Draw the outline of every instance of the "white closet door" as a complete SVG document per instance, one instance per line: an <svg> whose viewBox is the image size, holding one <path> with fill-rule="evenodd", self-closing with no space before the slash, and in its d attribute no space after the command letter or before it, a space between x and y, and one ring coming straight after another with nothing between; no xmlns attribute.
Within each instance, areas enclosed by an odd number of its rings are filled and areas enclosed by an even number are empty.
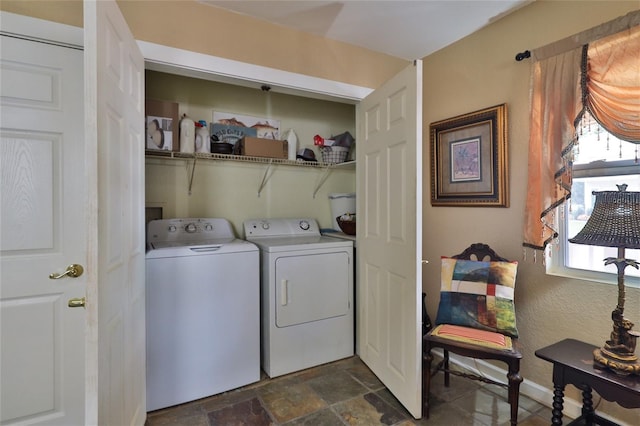
<svg viewBox="0 0 640 426"><path fill-rule="evenodd" d="M98 230L89 240L98 254L88 293L88 307L91 345L87 360L96 364L97 377L88 377L88 382L94 385L97 398L97 425L144 425L146 416L145 371L145 263L144 203L144 60L116 2L104 1L84 1L86 138L91 169L97 170L97 177L92 173L90 182L93 228Z"/></svg>
<svg viewBox="0 0 640 426"><path fill-rule="evenodd" d="M421 273L422 223L422 138L421 134L422 98L422 62L418 60L363 100L359 108L359 139L357 152L358 278L357 292L359 348L361 358L414 417L421 418L421 298L422 278Z"/></svg>

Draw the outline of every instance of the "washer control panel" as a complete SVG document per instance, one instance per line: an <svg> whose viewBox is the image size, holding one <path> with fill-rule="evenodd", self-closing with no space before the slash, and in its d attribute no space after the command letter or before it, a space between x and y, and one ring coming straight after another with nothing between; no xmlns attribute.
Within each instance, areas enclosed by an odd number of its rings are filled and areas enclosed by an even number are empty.
<svg viewBox="0 0 640 426"><path fill-rule="evenodd" d="M147 243L172 242L188 242L209 241L217 239L231 239L235 238L231 225L226 219L214 218L185 218L183 219L166 219L154 220L150 222L147 227Z"/></svg>
<svg viewBox="0 0 640 426"><path fill-rule="evenodd" d="M275 219L270 219L265 218L261 219L252 219L244 222L244 226L245 238L249 240L253 238L270 237L285 237L308 236L320 235L320 230L317 221L311 218Z"/></svg>

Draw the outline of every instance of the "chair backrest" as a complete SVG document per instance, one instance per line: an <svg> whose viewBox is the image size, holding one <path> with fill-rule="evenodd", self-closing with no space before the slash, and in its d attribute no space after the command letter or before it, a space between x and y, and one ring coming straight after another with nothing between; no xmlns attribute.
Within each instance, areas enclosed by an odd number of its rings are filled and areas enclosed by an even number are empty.
<svg viewBox="0 0 640 426"><path fill-rule="evenodd" d="M440 298L435 324L448 324L474 328L506 334L514 338L518 336L514 303L515 283L517 268L517 262L512 262L500 256L486 244L476 243L470 246L461 253L449 258L442 257L441 287Z"/></svg>
<svg viewBox="0 0 640 426"><path fill-rule="evenodd" d="M508 262L509 260L500 256L492 249L486 244L480 243L474 243L466 249L461 253L451 257L453 258L480 261L503 261Z"/></svg>

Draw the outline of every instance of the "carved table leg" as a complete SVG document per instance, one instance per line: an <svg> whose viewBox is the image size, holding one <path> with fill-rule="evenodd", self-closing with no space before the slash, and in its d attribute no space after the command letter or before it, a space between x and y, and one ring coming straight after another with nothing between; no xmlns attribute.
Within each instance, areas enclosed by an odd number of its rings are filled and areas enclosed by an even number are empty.
<svg viewBox="0 0 640 426"><path fill-rule="evenodd" d="M594 411L592 395L592 391L591 386L585 385L582 389L583 405L582 410L582 414L585 419L587 424L593 424L594 417L595 411Z"/></svg>
<svg viewBox="0 0 640 426"><path fill-rule="evenodd" d="M562 425L563 407L564 390L564 386L556 385L554 383L554 394L552 408L552 425Z"/></svg>

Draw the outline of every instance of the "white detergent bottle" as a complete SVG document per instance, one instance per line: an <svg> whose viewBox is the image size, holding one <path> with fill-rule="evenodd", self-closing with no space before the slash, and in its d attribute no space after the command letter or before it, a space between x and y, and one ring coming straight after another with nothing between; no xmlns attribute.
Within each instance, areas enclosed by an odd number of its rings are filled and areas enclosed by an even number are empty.
<svg viewBox="0 0 640 426"><path fill-rule="evenodd" d="M207 126L206 121L201 120L196 124L195 135L195 148L196 152L201 153L210 153L210 139L209 132Z"/></svg>
<svg viewBox="0 0 640 426"><path fill-rule="evenodd" d="M284 140L286 140L288 145L288 160L296 160L297 148L297 136L292 128L284 133Z"/></svg>
<svg viewBox="0 0 640 426"><path fill-rule="evenodd" d="M180 152L187 153L193 153L195 149L195 124L193 120L189 118L185 113L182 118L179 125L180 129Z"/></svg>

